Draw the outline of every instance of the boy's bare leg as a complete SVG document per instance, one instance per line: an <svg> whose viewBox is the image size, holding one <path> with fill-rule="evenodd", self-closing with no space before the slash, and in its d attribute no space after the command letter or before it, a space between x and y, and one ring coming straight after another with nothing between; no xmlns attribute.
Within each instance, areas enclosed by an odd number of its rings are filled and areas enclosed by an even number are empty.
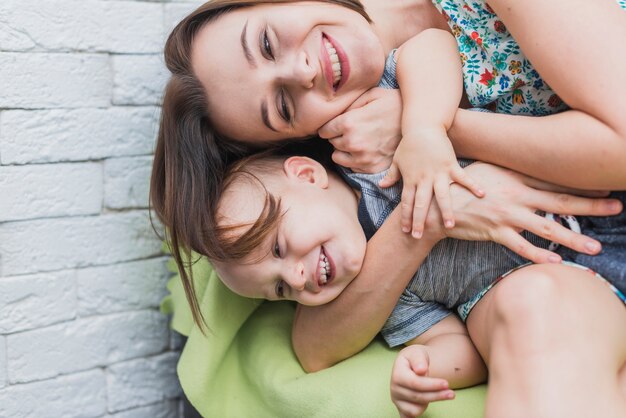
<svg viewBox="0 0 626 418"><path fill-rule="evenodd" d="M470 335L489 368L489 387L485 417L550 417L626 417L626 394L624 390L624 365L626 361L626 307L601 280L580 269L563 265L532 265L515 272L504 279L485 295L471 312L467 323Z"/></svg>

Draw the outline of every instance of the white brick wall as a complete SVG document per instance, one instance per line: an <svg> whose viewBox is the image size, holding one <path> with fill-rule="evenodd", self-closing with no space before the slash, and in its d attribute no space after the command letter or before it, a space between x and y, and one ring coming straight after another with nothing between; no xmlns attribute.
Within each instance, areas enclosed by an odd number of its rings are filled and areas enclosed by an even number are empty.
<svg viewBox="0 0 626 418"><path fill-rule="evenodd" d="M1 0L0 5L0 417L58 417L167 418L180 416L180 389L174 371L182 340L168 330L167 319L157 311L168 275L159 240L152 231L147 212L150 169L163 88L168 75L162 61L163 41L176 22L203 1L191 0Z"/></svg>

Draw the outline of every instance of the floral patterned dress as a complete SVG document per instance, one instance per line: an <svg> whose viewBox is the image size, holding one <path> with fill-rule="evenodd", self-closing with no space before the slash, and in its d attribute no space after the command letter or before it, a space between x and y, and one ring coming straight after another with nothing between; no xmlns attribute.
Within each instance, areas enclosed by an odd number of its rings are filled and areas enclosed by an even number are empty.
<svg viewBox="0 0 626 418"><path fill-rule="evenodd" d="M550 114L565 110L567 106L542 79L524 54L503 23L489 6L486 0L432 0L437 9L444 15L457 41L463 68L464 86L469 100L474 107L488 108L499 113L519 114L537 116ZM626 11L626 0L616 0L620 7Z"/></svg>

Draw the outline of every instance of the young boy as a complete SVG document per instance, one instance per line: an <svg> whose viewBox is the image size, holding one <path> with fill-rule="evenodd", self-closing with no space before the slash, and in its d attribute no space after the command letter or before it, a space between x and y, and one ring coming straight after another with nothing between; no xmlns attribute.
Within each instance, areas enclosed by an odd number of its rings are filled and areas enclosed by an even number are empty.
<svg viewBox="0 0 626 418"><path fill-rule="evenodd" d="M215 268L226 285L235 292L245 296L272 300L287 299L308 305L324 304L336 298L359 272L365 255L366 237L376 230L400 200L400 186L384 189L377 186L384 173L372 175L343 171L352 188L336 174L310 158L300 156L284 157L266 155L247 160L233 169L228 178L217 214L222 250L233 257L227 261L214 261ZM397 370L410 370L419 377L420 404L425 408L429 402L454 398L451 389L470 386L486 380L486 369L463 324L454 309L464 321L486 290L504 274L527 263L522 257L495 243L443 239L436 244L411 281L382 330L382 334L390 346L411 345L411 351L402 351L396 363ZM401 392L401 373L394 372L391 394ZM546 248L549 242L530 234L525 235L534 245Z"/></svg>

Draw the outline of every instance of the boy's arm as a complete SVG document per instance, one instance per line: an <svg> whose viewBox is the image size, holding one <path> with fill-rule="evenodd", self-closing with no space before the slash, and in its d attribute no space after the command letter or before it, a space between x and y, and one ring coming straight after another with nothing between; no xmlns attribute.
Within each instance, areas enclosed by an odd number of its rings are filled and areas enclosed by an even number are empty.
<svg viewBox="0 0 626 418"><path fill-rule="evenodd" d="M294 320L292 338L294 349L304 369L310 372L326 368L355 354L368 345L381 329L396 304L398 298L432 248L444 236L434 230L428 231L422 240L414 240L409 235L401 233L399 226L400 210L396 208L368 243L367 250L363 265L359 274L336 299L325 305L313 307L299 305Z"/></svg>
<svg viewBox="0 0 626 418"><path fill-rule="evenodd" d="M450 315L435 325L425 333L408 343L406 348L399 352L393 367L390 386L391 398L402 416L420 416L431 402L454 399L454 392L449 389L469 387L485 381L487 377L487 369L480 355L470 339L465 325L454 315Z"/></svg>
<svg viewBox="0 0 626 418"><path fill-rule="evenodd" d="M470 338L465 324L455 315L449 315L424 333L413 340L406 343L407 346L420 345L424 347L429 359L428 376L444 379L448 382L450 388L462 388L472 386L484 382L487 376L487 369L481 357Z"/></svg>
<svg viewBox="0 0 626 418"><path fill-rule="evenodd" d="M400 89L403 104L402 121L402 130L403 136L414 135L415 131L419 132L424 129L437 129L445 134L451 125L460 102L463 90L462 81L462 68L456 42L453 36L447 32L437 29L427 29L412 38L400 47L397 52L397 64L396 75Z"/></svg>
<svg viewBox="0 0 626 418"><path fill-rule="evenodd" d="M403 179L402 202L402 228L405 233L411 230L416 238L421 238L430 201L434 193L446 227L454 227L454 218L450 196L449 187L452 182L458 183L472 191L476 196L481 197L483 193L458 164L454 150L447 136L447 131L452 123L462 96L462 70L455 39L447 32L437 29L428 29L407 41L397 52L397 63L396 74L403 102L402 123L402 139L397 149L388 175L381 183L381 187L387 187L399 180L400 172Z"/></svg>

